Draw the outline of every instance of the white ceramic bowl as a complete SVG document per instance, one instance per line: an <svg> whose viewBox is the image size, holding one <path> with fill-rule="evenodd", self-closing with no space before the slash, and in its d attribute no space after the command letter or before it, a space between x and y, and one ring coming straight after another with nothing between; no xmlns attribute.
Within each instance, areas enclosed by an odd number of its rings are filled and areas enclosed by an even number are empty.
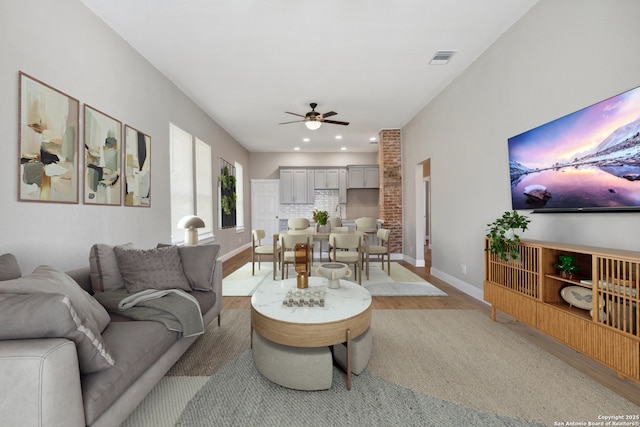
<svg viewBox="0 0 640 427"><path fill-rule="evenodd" d="M347 265L342 263L333 262L329 262L320 264L316 269L316 275L324 277L328 279L328 288L336 289L340 287L340 284L339 280L342 278L350 277L352 273L351 269Z"/></svg>

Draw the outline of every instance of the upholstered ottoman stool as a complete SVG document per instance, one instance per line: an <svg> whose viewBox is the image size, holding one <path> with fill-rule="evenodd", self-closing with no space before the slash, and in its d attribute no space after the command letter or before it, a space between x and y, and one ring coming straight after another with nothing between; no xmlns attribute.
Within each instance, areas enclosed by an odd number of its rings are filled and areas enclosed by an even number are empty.
<svg viewBox="0 0 640 427"><path fill-rule="evenodd" d="M264 338L254 331L253 336L252 348L255 365L260 373L269 380L284 387L300 390L325 390L331 387L333 375L333 365L330 347L313 348L293 347L274 343Z"/></svg>
<svg viewBox="0 0 640 427"><path fill-rule="evenodd" d="M367 367L372 351L372 335L371 328L368 328L364 333L351 341L351 373L358 375ZM345 370L347 369L347 351L346 344L333 345L333 357L337 364Z"/></svg>

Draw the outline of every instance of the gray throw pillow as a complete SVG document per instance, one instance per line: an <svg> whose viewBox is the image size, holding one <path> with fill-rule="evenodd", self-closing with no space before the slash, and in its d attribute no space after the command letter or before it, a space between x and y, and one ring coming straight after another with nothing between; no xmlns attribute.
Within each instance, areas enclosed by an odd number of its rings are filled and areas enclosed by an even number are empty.
<svg viewBox="0 0 640 427"><path fill-rule="evenodd" d="M0 281L15 279L21 277L21 272L16 258L13 254L7 253L0 256Z"/></svg>
<svg viewBox="0 0 640 427"><path fill-rule="evenodd" d="M115 246L114 251L125 286L130 293L136 293L148 289L164 290L169 289L181 289L190 292L191 288L184 272L178 248L174 246L144 250L128 249Z"/></svg>
<svg viewBox="0 0 640 427"><path fill-rule="evenodd" d="M219 245L200 245L198 246L187 246L179 247L179 251L185 275L188 279L192 290L211 291L213 286L213 281L214 271L220 247Z"/></svg>
<svg viewBox="0 0 640 427"><path fill-rule="evenodd" d="M67 338L76 344L80 373L91 373L106 369L114 365L114 359L106 348L101 335L97 330L97 326L92 318L81 319L68 296L54 293L36 293L27 294L0 294L0 322L3 326L0 330L0 340L38 339L43 338Z"/></svg>
<svg viewBox="0 0 640 427"><path fill-rule="evenodd" d="M107 326L111 320L106 310L90 295L85 291L70 277L66 274L57 270L53 267L44 265L37 267L32 274L15 279L0 282L0 293L29 294L37 292L53 293L67 295L73 304L82 322L92 320L98 326L97 334L101 333Z"/></svg>
<svg viewBox="0 0 640 427"><path fill-rule="evenodd" d="M124 282L119 269L117 260L114 253L113 246L105 244L94 244L90 250L90 255L89 259L91 280L92 288L94 292L102 292L112 290L125 288ZM120 246L128 248L133 248L131 242Z"/></svg>

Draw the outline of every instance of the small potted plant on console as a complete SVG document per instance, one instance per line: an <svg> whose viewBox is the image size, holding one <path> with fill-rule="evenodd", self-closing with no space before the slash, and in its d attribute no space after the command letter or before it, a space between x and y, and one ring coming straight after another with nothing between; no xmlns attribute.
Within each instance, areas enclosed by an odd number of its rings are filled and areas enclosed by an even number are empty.
<svg viewBox="0 0 640 427"><path fill-rule="evenodd" d="M518 245L520 238L516 232L519 228L523 232L527 230L530 219L524 215L520 215L516 210L504 212L501 218L496 219L493 223L489 224L489 233L485 236L490 239L489 245L486 250L499 256L501 260L508 262L515 261L519 259Z"/></svg>
<svg viewBox="0 0 640 427"><path fill-rule="evenodd" d="M574 256L566 255L559 255L559 262L555 264L555 268L560 272L560 277L573 280L576 276L576 272L580 269L575 263L576 259Z"/></svg>

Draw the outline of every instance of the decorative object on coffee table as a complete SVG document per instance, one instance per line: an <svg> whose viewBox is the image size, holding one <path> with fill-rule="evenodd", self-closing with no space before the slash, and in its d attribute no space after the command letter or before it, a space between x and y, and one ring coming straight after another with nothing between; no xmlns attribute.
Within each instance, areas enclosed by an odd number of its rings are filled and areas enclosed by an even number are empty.
<svg viewBox="0 0 640 427"><path fill-rule="evenodd" d="M308 279L310 272L310 268L309 245L304 243L295 244L295 270L297 274L297 287L303 289L308 287Z"/></svg>
<svg viewBox="0 0 640 427"><path fill-rule="evenodd" d="M352 272L346 264L334 262L320 264L316 269L316 275L320 275L328 279L327 287L331 289L336 289L340 287L340 279L346 277L350 277L352 274Z"/></svg>
<svg viewBox="0 0 640 427"><path fill-rule="evenodd" d="M325 292L317 289L315 290L306 289L302 290L289 290L283 301L283 306L290 307L296 306L299 307L324 307L325 299Z"/></svg>

